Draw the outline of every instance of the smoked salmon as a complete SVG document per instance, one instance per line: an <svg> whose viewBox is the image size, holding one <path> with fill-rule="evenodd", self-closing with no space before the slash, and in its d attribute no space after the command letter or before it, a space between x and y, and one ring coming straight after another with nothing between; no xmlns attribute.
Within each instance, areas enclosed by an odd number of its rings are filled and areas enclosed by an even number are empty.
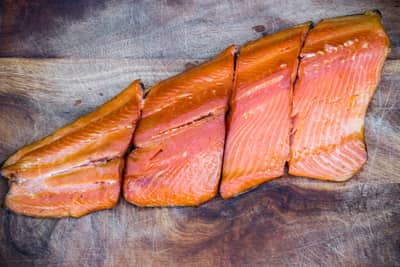
<svg viewBox="0 0 400 267"><path fill-rule="evenodd" d="M66 216L79 217L93 211L114 207L119 198L124 164L124 156L131 142L133 133L140 114L142 103L142 89L139 81L137 80L111 100L100 107L95 111L56 131L47 137L19 150L4 163L1 174L10 180L10 188L5 200L5 206L18 213L39 217L62 217Z"/></svg>
<svg viewBox="0 0 400 267"><path fill-rule="evenodd" d="M335 181L344 181L350 178L360 169L367 159L367 155L363 133L365 113L379 81L383 64L390 48L389 40L382 26L380 14L370 11L362 15L357 15L323 20L309 33L301 53L301 60L294 92L292 118L293 116L293 127L291 139L291 158L289 164L289 173L293 175Z"/></svg>
<svg viewBox="0 0 400 267"><path fill-rule="evenodd" d="M123 190L124 196L128 202L141 206L186 206L198 205L214 197L217 193L221 170L225 135L225 115L233 82L235 46L231 46L212 60L169 79L163 81L152 87L144 102L142 117L134 138L135 150L128 156Z"/></svg>
<svg viewBox="0 0 400 267"><path fill-rule="evenodd" d="M272 179L283 176L285 163L289 162L289 174L333 181L345 181L355 174L367 160L363 129L365 113L379 81L382 68L390 49L390 43L381 23L380 15L372 10L364 14L323 20L310 30L311 23L305 23L246 44L241 49L238 56L236 46L231 46L211 60L153 86L144 100L141 86L138 80L95 111L56 131L47 137L19 150L6 161L0 171L11 182L4 205L15 212L35 217L79 217L91 212L114 207L118 201L122 184L124 198L130 203L140 206L197 206L213 198L217 193L221 175L220 195L225 199L233 197ZM124 159L127 149L132 144L135 149ZM230 104L230 109L226 129L224 119Z"/></svg>
<svg viewBox="0 0 400 267"><path fill-rule="evenodd" d="M222 180L220 189L220 193L223 198L233 197L250 189L264 182L283 175L285 164L289 158L289 139L291 123L290 115L291 107L292 86L296 75L299 54L304 38L310 27L310 23L307 23L270 35L249 43L242 47L237 61L236 82L231 101L231 109L229 114L227 139L225 149Z"/></svg>

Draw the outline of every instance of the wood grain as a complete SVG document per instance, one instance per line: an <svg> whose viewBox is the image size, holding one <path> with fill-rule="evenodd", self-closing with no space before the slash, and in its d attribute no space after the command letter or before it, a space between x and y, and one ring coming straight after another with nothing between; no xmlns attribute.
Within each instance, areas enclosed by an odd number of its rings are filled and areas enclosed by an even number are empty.
<svg viewBox="0 0 400 267"><path fill-rule="evenodd" d="M35 57L68 57L157 58L209 58L232 43L241 44L264 34L274 32L292 25L311 20L316 22L323 18L364 12L369 9L378 9L382 12L385 26L392 41L393 48L390 58L400 58L400 5L398 0L385 0L381 1L371 0L303 0L299 1L287 0L255 0L249 1L215 0L166 0L162 1L104 0L57 1L51 0L3 0L0 9L2 19L0 23L0 56Z"/></svg>
<svg viewBox="0 0 400 267"><path fill-rule="evenodd" d="M366 121L366 138L369 155L368 161L360 173L347 183L331 183L287 176L267 183L257 189L231 200L225 201L217 198L198 208L138 208L122 200L115 209L91 214L80 219L37 219L16 215L4 209L0 209L0 266L227 266L397 266L400 262L400 97L400 60L388 60L385 65L381 82L370 106ZM193 60L155 59L144 60L126 59L0 59L0 162L19 147L45 135L91 110L114 95L132 80L142 76L147 87L156 81L179 72L192 64ZM0 198L3 199L7 187L5 180L0 181Z"/></svg>
<svg viewBox="0 0 400 267"><path fill-rule="evenodd" d="M366 137L369 159L363 170L347 183L330 183L288 176L270 182L235 199L224 201L217 198L198 208L137 208L122 200L115 209L91 214L80 219L36 219L17 215L0 208L0 266L354 266L400 266L400 59L400 3L395 0L340 0L336 1L320 0L262 0L246 1L224 0L170 0L156 1L112 0L83 0L71 1L49 0L0 0L0 57L9 57L0 59L0 163L20 147L44 136L96 107L110 98L136 78L141 78L147 88L158 81L199 63L233 43L240 45L249 40L309 20L316 22L322 18L363 12L368 9L380 9L383 14L383 21L392 43L391 60L386 62L381 82L369 108L366 120ZM0 178L0 199L4 199L7 188L6 180ZM27 59L10 57L61 58L67 59Z"/></svg>

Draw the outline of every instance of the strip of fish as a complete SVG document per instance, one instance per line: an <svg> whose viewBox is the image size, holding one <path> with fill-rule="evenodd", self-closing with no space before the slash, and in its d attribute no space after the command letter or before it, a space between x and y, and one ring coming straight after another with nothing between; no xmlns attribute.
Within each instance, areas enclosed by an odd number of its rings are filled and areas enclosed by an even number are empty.
<svg viewBox="0 0 400 267"><path fill-rule="evenodd" d="M142 104L142 89L139 81L137 80L111 100L100 107L95 111L56 131L47 137L19 150L6 161L2 167L1 174L10 180L10 188L5 200L5 206L15 212L36 217L63 217L67 216L78 217L97 210L106 209L114 207L118 201L122 182L122 173L124 165L124 156L131 142L135 127L140 115Z"/></svg>
<svg viewBox="0 0 400 267"><path fill-rule="evenodd" d="M228 131L224 157L223 176L220 191L222 198L228 198L233 197L269 180L283 175L285 163L289 160L289 140L291 125L291 106L292 88L296 75L300 50L306 34L310 28L310 23L305 23L277 33L269 35L247 44L241 48L237 63L235 88L232 96L228 124Z"/></svg>
<svg viewBox="0 0 400 267"><path fill-rule="evenodd" d="M196 206L211 199L217 194L222 165L222 161L225 138L225 116L232 87L233 81L235 47L231 46L210 61L157 84L150 90L144 102L142 118L134 138L135 149L128 157L123 191L125 199L130 203L140 206Z"/></svg>
<svg viewBox="0 0 400 267"><path fill-rule="evenodd" d="M293 175L335 181L344 181L352 177L363 165L367 159L367 153L364 138L364 119L368 105L374 93L379 82L382 68L389 51L389 39L382 26L380 15L375 12L369 11L362 15L358 15L322 20L309 34L301 53L301 60L294 92L292 118L293 116L293 127L291 139L291 158L289 164L289 173Z"/></svg>

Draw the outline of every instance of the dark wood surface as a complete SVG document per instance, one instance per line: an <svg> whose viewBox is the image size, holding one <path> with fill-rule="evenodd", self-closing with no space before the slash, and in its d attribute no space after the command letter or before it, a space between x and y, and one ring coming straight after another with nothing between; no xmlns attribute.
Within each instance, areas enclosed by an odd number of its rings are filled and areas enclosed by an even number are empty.
<svg viewBox="0 0 400 267"><path fill-rule="evenodd" d="M233 43L240 44L264 34L274 32L292 25L311 20L317 22L323 18L364 12L369 9L378 9L384 14L384 23L393 43L392 57L400 57L400 2L395 0L337 0L333 1L309 0L253 0L249 1L221 0L166 0L162 1L102 0L69 1L59 0L4 0L1 9L0 56L31 57L63 57L152 58L208 58Z"/></svg>
<svg viewBox="0 0 400 267"><path fill-rule="evenodd" d="M157 81L175 74L211 56L230 43L239 44L262 35L308 20L317 21L321 18L361 12L367 9L378 8L383 12L385 26L392 40L391 58L385 64L382 80L369 108L366 120L366 137L369 159L360 173L347 183L331 183L289 176L272 181L235 199L224 201L217 198L198 208L138 208L121 200L116 209L94 213L79 219L36 219L17 215L0 208L0 266L291 266L400 266L400 36L400 5L395 1L301 1L217 1L158 1L3 1L0 5L0 56L5 58L0 59L0 163L18 148L48 134L59 127L90 111L111 97L134 79L141 77L147 88ZM6 180L0 178L0 199L4 198L7 188ZM22 59L18 57L39 57L42 59ZM64 57L64 59L47 59L51 57Z"/></svg>

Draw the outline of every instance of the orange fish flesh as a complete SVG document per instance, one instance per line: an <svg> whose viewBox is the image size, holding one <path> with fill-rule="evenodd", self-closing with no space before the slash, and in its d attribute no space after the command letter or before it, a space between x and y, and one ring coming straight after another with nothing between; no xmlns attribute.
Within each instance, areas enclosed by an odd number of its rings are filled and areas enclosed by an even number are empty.
<svg viewBox="0 0 400 267"><path fill-rule="evenodd" d="M220 191L222 198L228 198L233 197L250 189L264 182L283 175L285 163L289 158L289 139L291 123L290 119L292 87L296 74L299 54L303 40L310 27L310 23L306 23L262 38L247 44L241 48L237 63L235 87L231 101L231 109L228 122L228 131L224 157L223 174Z"/></svg>
<svg viewBox="0 0 400 267"><path fill-rule="evenodd" d="M114 98L100 107L95 111L56 131L47 137L19 150L4 163L1 174L10 180L11 184L5 200L5 206L18 213L39 217L62 217L66 216L79 217L93 211L114 207L119 198L122 172L124 165L124 155L131 142L136 123L139 118L142 104L142 89L139 81L136 81Z"/></svg>
<svg viewBox="0 0 400 267"><path fill-rule="evenodd" d="M139 206L189 206L198 205L214 197L218 190L222 162L225 134L225 114L233 80L235 46L231 46L212 60L176 76L158 83L151 89L144 102L142 117L134 138L135 149L128 157L123 191L125 199L129 202Z"/></svg>
<svg viewBox="0 0 400 267"><path fill-rule="evenodd" d="M382 67L389 50L389 40L383 28L379 14L370 11L362 15L358 15L322 20L309 34L302 50L297 82L294 90L293 109L292 113L293 125L291 140L291 158L289 164L289 173L293 175L335 181L345 181L354 175L366 161L367 155L364 139L364 119L368 105L374 93L380 78Z"/></svg>

